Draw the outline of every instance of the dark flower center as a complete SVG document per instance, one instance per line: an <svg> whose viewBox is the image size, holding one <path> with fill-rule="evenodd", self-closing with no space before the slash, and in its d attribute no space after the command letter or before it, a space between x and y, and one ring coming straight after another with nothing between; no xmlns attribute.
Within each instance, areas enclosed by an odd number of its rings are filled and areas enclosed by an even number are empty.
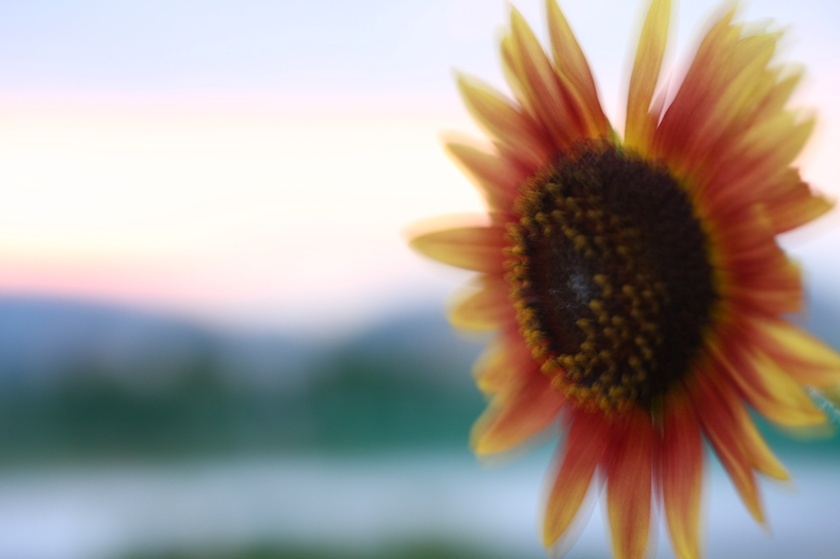
<svg viewBox="0 0 840 559"><path fill-rule="evenodd" d="M699 349L717 297L705 233L682 186L664 168L641 159L605 142L584 142L567 151L525 185L514 209L519 219L510 226L509 279L522 333L544 370L570 397L611 410L633 402L649 408L675 383L687 374Z"/></svg>

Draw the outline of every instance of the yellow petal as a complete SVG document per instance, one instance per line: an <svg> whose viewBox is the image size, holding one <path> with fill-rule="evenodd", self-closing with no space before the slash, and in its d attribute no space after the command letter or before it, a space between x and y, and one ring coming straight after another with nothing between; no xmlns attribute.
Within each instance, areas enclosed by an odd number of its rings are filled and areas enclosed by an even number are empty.
<svg viewBox="0 0 840 559"><path fill-rule="evenodd" d="M503 251L506 245L504 230L497 227L465 227L433 232L418 236L411 240L410 244L414 249L428 257L450 265L476 271L501 273L503 266Z"/></svg>
<svg viewBox="0 0 840 559"><path fill-rule="evenodd" d="M666 48L670 15L670 0L653 0L644 23L634 61L629 87L625 135L625 142L630 148L640 149L644 153L656 124L656 117L649 113Z"/></svg>

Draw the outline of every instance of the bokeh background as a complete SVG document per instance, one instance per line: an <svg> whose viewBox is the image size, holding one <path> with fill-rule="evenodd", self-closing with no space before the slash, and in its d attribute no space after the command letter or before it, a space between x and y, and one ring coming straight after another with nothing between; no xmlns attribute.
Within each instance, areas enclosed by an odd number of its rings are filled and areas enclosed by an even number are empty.
<svg viewBox="0 0 840 559"><path fill-rule="evenodd" d="M439 147L441 132L479 133L458 100L450 69L461 69L504 88L497 55L498 30L509 14L504 2L488 0L312 0L147 0L141 3L94 0L0 0L0 439L0 559L371 558L540 558L538 526L545 472L551 461L551 442L502 468L479 463L467 450L468 427L484 406L468 371L483 341L453 333L442 317L446 299L468 276L422 260L404 246L410 225L438 215L479 212L482 202ZM754 526L718 465L710 461L705 545L708 557L837 557L840 448L836 439L794 440L763 426L796 480L789 484L763 483L770 529ZM840 4L821 0L754 0L741 8L744 20L774 19L788 30L782 55L809 68L797 102L818 112L820 127L800 162L805 177L833 197L840 195L840 37ZM621 0L569 0L561 3L595 71L606 112L618 123L642 6ZM840 222L831 217L782 240L806 271L810 302L802 323L839 348L840 270L837 261ZM677 75L717 3L693 0L677 9L671 66ZM569 558L608 557L603 515L597 505ZM515 2L542 38L547 36L541 0ZM660 530L657 557L671 557L666 535Z"/></svg>

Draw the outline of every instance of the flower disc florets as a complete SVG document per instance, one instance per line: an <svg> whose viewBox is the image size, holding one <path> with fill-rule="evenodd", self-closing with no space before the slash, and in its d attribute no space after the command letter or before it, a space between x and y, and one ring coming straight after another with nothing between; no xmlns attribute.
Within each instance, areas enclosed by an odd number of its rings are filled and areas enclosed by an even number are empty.
<svg viewBox="0 0 840 559"><path fill-rule="evenodd" d="M579 403L609 410L634 402L649 409L677 381L685 376L701 344L717 298L705 231L684 188L664 167L645 161L608 142L579 142L524 185L515 206L516 220L509 227L508 275L520 328L535 357L543 363L543 371L552 377L554 386Z"/></svg>

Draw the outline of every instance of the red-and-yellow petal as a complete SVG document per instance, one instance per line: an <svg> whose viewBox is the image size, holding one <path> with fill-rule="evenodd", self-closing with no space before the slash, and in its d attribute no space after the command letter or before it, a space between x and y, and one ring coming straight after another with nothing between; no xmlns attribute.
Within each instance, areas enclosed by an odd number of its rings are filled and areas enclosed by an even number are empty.
<svg viewBox="0 0 840 559"><path fill-rule="evenodd" d="M588 491L597 467L602 461L607 448L610 443L610 427L601 414L578 411L574 415L569 426L561 465L553 484L548 500L544 522L543 535L543 542L546 547L552 546L568 529L575 517Z"/></svg>
<svg viewBox="0 0 840 559"><path fill-rule="evenodd" d="M737 388L742 398L768 419L780 425L795 427L806 427L824 424L827 419L822 411L817 407L799 384L758 348L750 347L749 340L744 336L732 334L727 343L727 349L722 350L714 345L709 348L718 370L722 372L733 386Z"/></svg>
<svg viewBox="0 0 840 559"><path fill-rule="evenodd" d="M791 262L775 241L771 222L761 206L753 206L733 213L724 220L718 220L709 234L713 252L713 258L720 281L721 296L725 298L733 313L754 312L765 314L777 314L801 311L803 295L800 270L795 264Z"/></svg>
<svg viewBox="0 0 840 559"><path fill-rule="evenodd" d="M528 178L527 172L523 169L499 155L489 153L460 142L448 142L445 146L447 151L477 186L487 201L491 209L507 214L511 212L514 198L517 192L517 186Z"/></svg>
<svg viewBox="0 0 840 559"><path fill-rule="evenodd" d="M555 71L562 84L575 106L576 113L580 115L583 122L583 136L591 138L605 137L609 132L610 126L599 101L597 90L589 65L569 25L555 0L547 0L546 5Z"/></svg>
<svg viewBox="0 0 840 559"><path fill-rule="evenodd" d="M621 417L616 418L613 425L611 442L604 460L604 467L607 479L607 504L615 559L641 559L646 552L650 528L652 485L653 425L649 414L638 409L631 408Z"/></svg>
<svg viewBox="0 0 840 559"><path fill-rule="evenodd" d="M745 335L749 337L753 345L759 348L776 362L779 367L801 384L816 387L829 387L840 384L840 356L832 349L800 329L783 320L774 318L757 318L745 319Z"/></svg>
<svg viewBox="0 0 840 559"><path fill-rule="evenodd" d="M650 109L659 77L667 42L670 14L670 0L653 0L646 17L636 53L629 86L625 133L625 145L646 155L649 151L648 147L659 117L658 113L651 113Z"/></svg>
<svg viewBox="0 0 840 559"><path fill-rule="evenodd" d="M662 495L669 531L675 552L679 559L694 559L698 557L699 551L698 533L702 489L703 457L702 440L698 420L690 401L681 388L667 398L662 420L661 463L661 477Z"/></svg>
<svg viewBox="0 0 840 559"><path fill-rule="evenodd" d="M476 423L471 434L471 444L475 453L479 455L497 454L508 451L534 437L551 425L556 419L566 400L561 393L552 388L548 377L538 374L521 377L521 382L514 384L493 398L490 406Z"/></svg>
<svg viewBox="0 0 840 559"><path fill-rule="evenodd" d="M531 117L515 106L500 93L488 85L474 78L463 75L457 75L457 82L466 106L478 123L483 126L496 141L509 148L523 167L538 169L549 158L551 146L543 130Z"/></svg>
<svg viewBox="0 0 840 559"><path fill-rule="evenodd" d="M707 367L697 371L690 395L704 432L750 513L758 523L765 523L758 489L753 471L752 460L745 450L738 435L741 431L735 417L729 412L725 403L732 396L731 389L726 383L713 381L715 372Z"/></svg>
<svg viewBox="0 0 840 559"><path fill-rule="evenodd" d="M511 9L510 49L511 67L516 74L524 97L523 102L546 128L556 149L564 149L580 138L586 137L586 128L585 118L570 102L570 96L562 81L558 77L554 67L529 27L517 10Z"/></svg>

